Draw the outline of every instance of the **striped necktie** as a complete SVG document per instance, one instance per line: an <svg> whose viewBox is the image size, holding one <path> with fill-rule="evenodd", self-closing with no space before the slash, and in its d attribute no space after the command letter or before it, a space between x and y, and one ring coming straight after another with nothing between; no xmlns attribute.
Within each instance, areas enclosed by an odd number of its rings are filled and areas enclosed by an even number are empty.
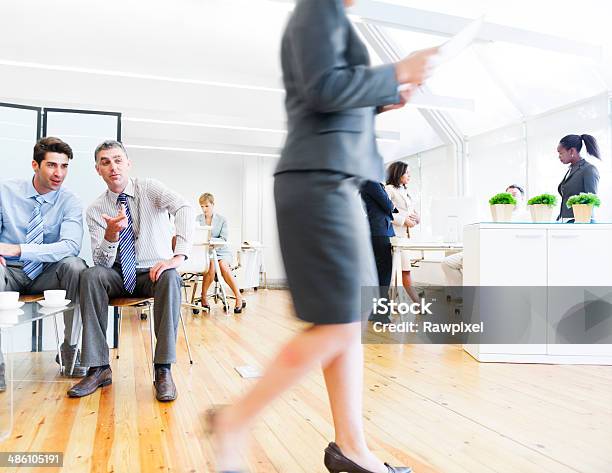
<svg viewBox="0 0 612 473"><path fill-rule="evenodd" d="M124 287L130 294L134 292L136 284L136 265L135 242L131 215L126 194L121 193L118 198L118 204L124 204L129 225L120 232L119 243L119 260L123 279Z"/></svg>
<svg viewBox="0 0 612 473"><path fill-rule="evenodd" d="M43 221L41 213L41 207L44 201L40 194L34 197L36 202L28 224L26 236L26 244L43 244ZM23 266L23 270L28 278L33 280L43 271L43 263L38 261L26 261Z"/></svg>

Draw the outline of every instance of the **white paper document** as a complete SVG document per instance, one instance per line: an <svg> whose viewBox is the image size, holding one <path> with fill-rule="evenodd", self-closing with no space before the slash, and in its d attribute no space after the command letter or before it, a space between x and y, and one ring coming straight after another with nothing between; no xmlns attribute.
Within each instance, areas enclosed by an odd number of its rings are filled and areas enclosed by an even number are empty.
<svg viewBox="0 0 612 473"><path fill-rule="evenodd" d="M484 22L484 15L470 23L458 33L440 46L437 54L430 58L428 66L432 70L444 63L456 57L463 51L472 44L477 37L481 29ZM412 88L413 84L403 84L398 87L400 91Z"/></svg>

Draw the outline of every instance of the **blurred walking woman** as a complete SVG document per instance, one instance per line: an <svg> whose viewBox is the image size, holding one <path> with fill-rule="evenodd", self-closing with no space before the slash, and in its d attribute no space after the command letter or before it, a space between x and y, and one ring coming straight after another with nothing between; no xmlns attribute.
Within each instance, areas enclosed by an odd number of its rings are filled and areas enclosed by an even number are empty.
<svg viewBox="0 0 612 473"><path fill-rule="evenodd" d="M573 220L574 217L572 209L567 208L566 203L569 197L580 194L581 192L598 194L599 173L596 167L584 159L580 153L584 142L588 154L598 159L601 159L598 145L594 137L587 134L582 135L567 135L561 139L557 149L561 163L570 165L563 179L558 187L558 191L562 198L560 213L557 220L563 219L564 221Z"/></svg>
<svg viewBox="0 0 612 473"><path fill-rule="evenodd" d="M420 84L425 78L427 61L436 49L419 51L394 64L370 68L367 50L346 16L345 8L354 2L347 0L300 0L296 4L282 40L281 55L288 121L288 135L275 176L274 190L281 251L297 316L312 325L297 335L284 346L256 385L233 406L211 413L209 420L217 449L217 466L222 471L238 470L239 451L249 426L262 409L312 369L322 366L330 402L336 439L326 448L324 462L330 472L408 473L410 469L387 466L367 448L362 420L363 360L360 332L362 317L368 315L369 307L361 308L360 285L376 285L376 272L367 224L357 191L363 178L379 182L384 178L382 160L377 150L374 131L375 114L403 106L410 93L398 92L400 84Z"/></svg>

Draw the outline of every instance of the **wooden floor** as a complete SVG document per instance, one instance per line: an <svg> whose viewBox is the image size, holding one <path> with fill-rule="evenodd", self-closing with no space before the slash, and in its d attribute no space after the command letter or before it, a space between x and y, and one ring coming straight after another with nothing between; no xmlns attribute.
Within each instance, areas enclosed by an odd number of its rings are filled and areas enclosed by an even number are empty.
<svg viewBox="0 0 612 473"><path fill-rule="evenodd" d="M518 473L612 472L612 367L496 364L479 364L457 346L425 346L371 345L366 347L365 392L365 415L368 438L373 450L391 464L408 464L418 473L475 473L479 472ZM247 295L249 307L241 316L225 317L218 307L211 316L194 317L185 311L195 363L189 366L183 336L179 334L179 363L172 369L180 397L172 404L159 404L154 398L148 361L148 324L129 311L123 325L121 359L113 362L114 384L78 401L64 396L73 381L58 377L52 353L15 355L15 420L12 434L0 447L0 451L64 451L64 468L26 469L0 468L1 472L49 471L82 472L211 472L211 446L203 431L202 414L211 404L226 403L254 382L240 377L233 367L241 365L265 365L281 344L302 326L291 317L290 297L286 291L261 291ZM254 429L249 465L251 472L308 473L326 472L322 464L323 449L333 437L322 376L316 371L271 406Z"/></svg>

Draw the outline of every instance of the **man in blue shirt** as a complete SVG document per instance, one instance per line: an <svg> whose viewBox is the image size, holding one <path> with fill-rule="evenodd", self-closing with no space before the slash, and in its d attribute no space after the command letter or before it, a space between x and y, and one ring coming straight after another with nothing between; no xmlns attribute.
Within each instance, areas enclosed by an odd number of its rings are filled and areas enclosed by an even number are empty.
<svg viewBox="0 0 612 473"><path fill-rule="evenodd" d="M18 291L24 294L37 294L49 289L65 289L68 297L75 305L75 311L78 310L80 273L87 267L84 261L76 256L80 253L83 233L82 207L78 198L71 192L61 187L68 171L69 161L74 157L70 146L58 138L48 137L39 140L34 147L32 166L34 173L33 179L13 179L0 182L0 291ZM73 319L81 320L66 311L64 315L65 329L65 338L60 350L63 363L69 370L77 348L71 341L73 330ZM5 390L4 363L0 353L0 390ZM72 375L84 376L87 368L80 366L77 352L77 359Z"/></svg>

